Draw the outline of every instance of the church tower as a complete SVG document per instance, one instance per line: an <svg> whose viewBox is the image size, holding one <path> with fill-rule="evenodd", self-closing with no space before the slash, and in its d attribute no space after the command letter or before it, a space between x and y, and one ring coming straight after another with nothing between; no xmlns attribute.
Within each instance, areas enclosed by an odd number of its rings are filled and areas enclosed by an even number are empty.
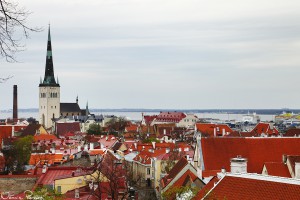
<svg viewBox="0 0 300 200"><path fill-rule="evenodd" d="M39 120L40 124L44 125L45 128L50 128L53 124L52 119L60 117L60 86L57 78L57 83L54 77L53 59L52 56L51 38L50 33L50 26L49 24L48 34L47 51L46 60L45 73L43 81L41 80L39 86Z"/></svg>

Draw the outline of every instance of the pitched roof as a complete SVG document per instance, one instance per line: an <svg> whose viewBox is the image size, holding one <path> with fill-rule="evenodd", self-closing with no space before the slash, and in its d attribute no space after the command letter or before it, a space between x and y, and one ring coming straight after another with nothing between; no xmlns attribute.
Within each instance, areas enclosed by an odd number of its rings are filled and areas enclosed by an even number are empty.
<svg viewBox="0 0 300 200"><path fill-rule="evenodd" d="M186 117L186 114L185 114L181 112L162 112L156 117L156 121L165 122L173 122L177 123L182 119Z"/></svg>
<svg viewBox="0 0 300 200"><path fill-rule="evenodd" d="M287 155L287 159L291 164L292 171L295 175L295 165L296 161L298 163L300 163L300 155L299 154L297 155Z"/></svg>
<svg viewBox="0 0 300 200"><path fill-rule="evenodd" d="M81 113L81 110L78 104L76 103L60 103L60 112L72 112Z"/></svg>
<svg viewBox="0 0 300 200"><path fill-rule="evenodd" d="M63 154L59 153L57 154L41 153L37 153L35 154L31 154L29 162L29 165L35 165L39 163L44 164L45 160L48 164L53 164L55 162L64 162L63 158Z"/></svg>
<svg viewBox="0 0 300 200"><path fill-rule="evenodd" d="M257 134L261 134L260 135L264 133L264 134L271 135L278 135L279 133L279 131L274 127L269 124L271 123L264 123L260 122L262 123L258 123L251 132L253 132Z"/></svg>
<svg viewBox="0 0 300 200"><path fill-rule="evenodd" d="M69 132L79 132L80 130L80 123L78 122L69 122L67 123L56 123L56 131L57 135L62 136L63 136Z"/></svg>
<svg viewBox="0 0 300 200"><path fill-rule="evenodd" d="M287 131L285 134L282 135L285 137L293 137L297 136L297 138L300 134L300 129L298 128L292 128L288 130Z"/></svg>
<svg viewBox="0 0 300 200"><path fill-rule="evenodd" d="M188 164L188 162L183 156L174 166L166 176L161 179L162 186L163 188L167 186L167 184L173 180L177 174L179 174L182 169Z"/></svg>
<svg viewBox="0 0 300 200"><path fill-rule="evenodd" d="M33 135L31 136L35 135L37 130L39 130L42 125L38 124L30 124L23 130L22 135L22 136Z"/></svg>
<svg viewBox="0 0 300 200"><path fill-rule="evenodd" d="M230 171L230 159L240 155L243 157L248 159L247 167L248 172L253 173L261 173L263 166L265 162L282 162L282 154L289 155L300 155L300 138L240 138L215 137L211 138L201 138L201 145L203 158L204 170L218 170L225 166L226 171Z"/></svg>
<svg viewBox="0 0 300 200"><path fill-rule="evenodd" d="M33 136L34 137L34 141L39 141L46 140L47 141L52 140L56 140L57 138L55 135L51 134L42 134Z"/></svg>
<svg viewBox="0 0 300 200"><path fill-rule="evenodd" d="M286 179L285 182L282 178L278 179L275 177L248 175L227 175L222 179L218 183L207 195L205 199L212 199L210 198L219 199L258 199L262 200L277 199L284 199L295 200L300 199L300 182L292 179Z"/></svg>
<svg viewBox="0 0 300 200"><path fill-rule="evenodd" d="M214 133L216 133L216 136L222 136L224 132L225 134L230 133L234 132L233 131L227 124L216 124L200 123L196 123L196 127L198 131L205 135L209 136L210 137L214 137Z"/></svg>
<svg viewBox="0 0 300 200"><path fill-rule="evenodd" d="M278 162L267 162L266 161L265 166L267 170L268 175L274 176L278 176L283 177L291 178L291 175L286 164Z"/></svg>
<svg viewBox="0 0 300 200"><path fill-rule="evenodd" d="M38 184L48 185L52 185L55 179L57 179L59 177L72 174L72 172L76 170L78 168L76 167L49 167L46 172L46 173L42 175L38 181Z"/></svg>

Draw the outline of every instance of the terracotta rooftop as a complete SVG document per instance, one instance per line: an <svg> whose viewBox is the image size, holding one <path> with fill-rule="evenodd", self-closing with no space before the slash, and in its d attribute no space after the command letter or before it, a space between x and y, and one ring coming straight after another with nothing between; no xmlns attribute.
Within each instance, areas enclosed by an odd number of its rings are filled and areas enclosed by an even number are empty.
<svg viewBox="0 0 300 200"><path fill-rule="evenodd" d="M218 183L207 195L205 199L231 199L229 200L252 199L266 200L273 199L283 199L296 200L300 199L300 182L293 179L289 179L272 177L255 175L245 174L247 175L227 175L222 179Z"/></svg>
<svg viewBox="0 0 300 200"><path fill-rule="evenodd" d="M233 132L233 130L226 124L215 124L201 123L197 123L196 125L197 131L201 132L204 136L213 137L216 132L216 136L221 136L224 134L222 133L229 134Z"/></svg>
<svg viewBox="0 0 300 200"><path fill-rule="evenodd" d="M278 162L269 162L265 163L265 166L267 170L268 175L274 176L278 176L283 177L291 178L291 175L286 164Z"/></svg>
<svg viewBox="0 0 300 200"><path fill-rule="evenodd" d="M73 171L74 171L78 168L76 167L49 167L46 172L46 173L42 175L38 181L38 184L48 185L52 185L54 184L54 180L58 178L59 177L67 175L71 175Z"/></svg>
<svg viewBox="0 0 300 200"><path fill-rule="evenodd" d="M188 164L188 162L184 157L180 159L174 166L166 176L161 179L162 187L164 188L170 181L174 179L177 174L181 172L180 171Z"/></svg>
<svg viewBox="0 0 300 200"><path fill-rule="evenodd" d="M230 159L235 157L240 156L248 159L247 167L248 172L253 173L261 173L263 166L265 162L282 162L282 155L300 155L300 138L233 138L228 138L219 137L215 138L201 138L201 146L203 158L204 166L204 170L219 170L223 167L225 167L226 171L230 171Z"/></svg>
<svg viewBox="0 0 300 200"><path fill-rule="evenodd" d="M274 127L273 127L268 123L258 123L251 132L256 133L254 134L258 134L260 135L264 133L264 134L271 135L278 135L279 133L279 131Z"/></svg>
<svg viewBox="0 0 300 200"><path fill-rule="evenodd" d="M68 133L71 132L80 132L80 124L79 122L75 122L69 123L70 122L66 123L56 123L56 134L59 136L63 136Z"/></svg>

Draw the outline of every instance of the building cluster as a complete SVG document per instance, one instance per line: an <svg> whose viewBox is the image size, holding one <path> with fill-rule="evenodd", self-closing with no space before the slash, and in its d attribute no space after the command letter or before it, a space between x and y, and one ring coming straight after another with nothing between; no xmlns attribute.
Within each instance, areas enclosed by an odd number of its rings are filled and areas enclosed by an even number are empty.
<svg viewBox="0 0 300 200"><path fill-rule="evenodd" d="M54 77L50 31L49 28L45 75L39 86L39 121L18 119L16 112L11 120L1 120L0 129L0 193L9 197L23 199L29 194L23 191L31 191L30 195L41 195L41 193L35 194L35 191L45 189L56 192L52 195L62 195L63 199L193 199L300 199L300 128L289 129L285 134L272 123L262 122L256 118L246 118L244 125L252 125L251 129L245 130L238 127L233 127L229 124L206 122L194 115L189 113L165 111L155 115L142 115L142 120L137 122L121 117L112 116L94 115L87 109L80 109L77 98L76 103L60 103L60 85ZM30 139L29 147L25 145L25 139ZM22 153L22 159L15 155ZM19 148L23 152L14 152ZM21 182L27 182L20 187Z"/></svg>

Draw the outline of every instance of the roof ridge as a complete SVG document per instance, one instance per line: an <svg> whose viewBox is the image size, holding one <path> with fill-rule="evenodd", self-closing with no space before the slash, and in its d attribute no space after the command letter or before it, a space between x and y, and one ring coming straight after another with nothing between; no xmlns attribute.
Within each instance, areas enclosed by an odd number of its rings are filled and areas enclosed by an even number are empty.
<svg viewBox="0 0 300 200"><path fill-rule="evenodd" d="M258 180L274 182L282 183L287 184L300 185L300 181L299 179L274 176L266 175L254 173L240 173L236 174L226 173L224 177L227 176L242 178L245 178Z"/></svg>

